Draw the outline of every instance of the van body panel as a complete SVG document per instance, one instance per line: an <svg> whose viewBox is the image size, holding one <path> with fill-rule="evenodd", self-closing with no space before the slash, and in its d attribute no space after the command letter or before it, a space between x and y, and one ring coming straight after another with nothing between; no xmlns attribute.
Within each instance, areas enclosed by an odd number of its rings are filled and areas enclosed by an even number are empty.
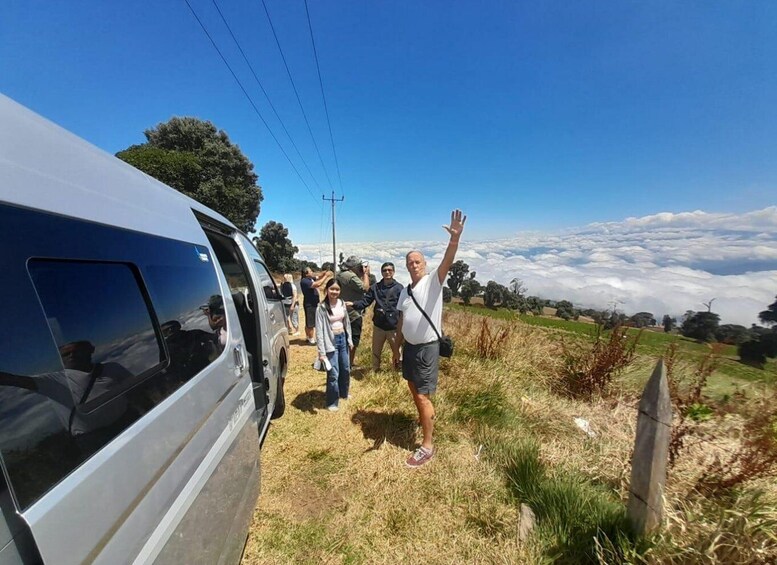
<svg viewBox="0 0 777 565"><path fill-rule="evenodd" d="M262 365L269 369L267 376L270 383L270 412L276 406L278 399L278 392L283 383L283 358L288 362L289 341L288 330L286 323L286 314L279 290L271 276L261 255L251 242L243 234L237 233L235 238L248 263L255 285L259 290L258 295L259 307L264 313L264 318L269 322L262 327Z"/></svg>
<svg viewBox="0 0 777 565"><path fill-rule="evenodd" d="M231 223L219 214L83 140L0 94L0 115L3 126L0 130L0 164L3 181L2 192L13 196L13 201L17 205L198 244L207 244L204 234L192 217L191 209L196 209L226 224ZM31 185L39 188L30 191Z"/></svg>
<svg viewBox="0 0 777 565"><path fill-rule="evenodd" d="M3 475L9 482L0 523L0 564L42 560L47 563L234 563L239 559L260 486L259 444L255 433L265 434L279 389L289 345L283 305L265 297L257 266L265 263L248 239L221 215L170 188L0 95L0 214L5 214L4 248L0 249L0 264L15 266L0 270L0 290L16 297L12 314L24 323L10 336L0 360L0 416L8 405L7 380L66 374L58 318L50 312L36 277L39 269L54 271L63 265L119 266L137 280L138 301L160 350L149 373L131 373L138 382L102 398L106 405L172 371L172 346L156 307L171 295L150 283L143 263L133 264L132 257L163 258L176 245L196 246L191 256L210 264L223 305L226 330L211 325L222 350L210 357L206 366L160 394L115 433L62 474L41 477L44 485L25 485L25 498L17 497L14 482L45 440L27 447L29 458L9 465L5 452L0 453ZM268 377L270 404L261 407L262 422L258 422L245 340L232 292L208 238L193 211L229 228L249 269L256 297L257 322L262 339L262 369ZM58 372L13 374L20 365L51 367L53 357L59 365ZM85 418L102 407L98 398L89 409L89 388L80 400ZM34 387L20 399L35 399L44 393ZM73 419L78 402L71 413L68 442L75 440ZM45 360L35 344L49 340ZM39 414L52 400L49 396L40 405ZM29 262L20 261L29 247ZM177 268L183 263L159 265Z"/></svg>

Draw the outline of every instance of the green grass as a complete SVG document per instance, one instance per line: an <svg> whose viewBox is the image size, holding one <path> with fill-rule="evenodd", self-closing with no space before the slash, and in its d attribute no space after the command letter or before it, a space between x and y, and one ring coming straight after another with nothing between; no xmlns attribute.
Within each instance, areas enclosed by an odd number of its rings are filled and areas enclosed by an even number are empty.
<svg viewBox="0 0 777 565"><path fill-rule="evenodd" d="M764 369L757 369L739 362L735 345L723 345L718 367L710 380L711 390L720 392L720 395L730 394L748 383L762 383L773 384L777 383L777 360L769 360ZM593 340L597 328L591 323L542 316L522 315L506 309L493 309L480 305L466 306L452 303L446 305L446 309L458 312L465 312L497 319L522 322L533 326L566 332ZM677 343L681 359L694 363L700 362L711 350L709 344L697 342L674 333L667 334L663 332L644 330L641 334L637 354L656 358L661 357L672 343ZM634 335L640 333L638 329L630 328L627 333Z"/></svg>
<svg viewBox="0 0 777 565"><path fill-rule="evenodd" d="M550 472L540 459L538 444L532 440L524 439L515 441L503 441L488 445L488 452L493 452L495 461L504 471L509 489L517 504L524 503L530 506L536 517L538 535L545 539L546 555L553 563L598 563L603 555L608 563L626 563L645 550L646 542L638 539L632 532L624 506L615 493L591 482L582 475L559 471Z"/></svg>

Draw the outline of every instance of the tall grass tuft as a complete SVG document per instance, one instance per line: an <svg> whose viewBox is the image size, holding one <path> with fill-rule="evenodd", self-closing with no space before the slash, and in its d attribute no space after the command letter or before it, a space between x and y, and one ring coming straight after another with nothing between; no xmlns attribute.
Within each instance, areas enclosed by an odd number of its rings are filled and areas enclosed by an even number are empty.
<svg viewBox="0 0 777 565"><path fill-rule="evenodd" d="M448 398L455 407L453 415L454 420L461 422L474 423L480 426L505 427L514 419L510 404L504 386L501 381L495 380L482 387L475 390L466 388L452 391L448 394Z"/></svg>
<svg viewBox="0 0 777 565"><path fill-rule="evenodd" d="M677 371L678 365L678 351L676 341L668 346L664 357L665 365L667 369L667 377L674 411L677 420L673 426L669 449L669 461L670 467L674 467L685 442L686 437L696 426L696 418L692 417L702 405L702 392L709 378L718 366L721 347L721 344L713 344L708 352L694 369L689 382L683 387Z"/></svg>
<svg viewBox="0 0 777 565"><path fill-rule="evenodd" d="M583 476L557 470L550 472L540 458L539 447L535 441L525 439L490 447L489 452L494 452L497 464L503 468L510 491L518 503L526 503L532 508L537 519L538 535L546 540L546 556L555 563L598 563L605 558L607 563L627 563L644 550L633 534L627 518L624 506L617 496L591 483Z"/></svg>
<svg viewBox="0 0 777 565"><path fill-rule="evenodd" d="M744 424L742 440L738 447L725 458L715 460L697 482L697 489L709 496L731 489L753 480L777 476L777 393L770 398L762 400L751 408Z"/></svg>
<svg viewBox="0 0 777 565"><path fill-rule="evenodd" d="M596 326L593 343L589 346L578 342L575 349L564 342L562 351L563 363L556 385L557 392L576 398L590 398L596 394L605 394L612 380L616 376L632 363L641 332L629 337L626 326L615 327L606 338L600 325Z"/></svg>
<svg viewBox="0 0 777 565"><path fill-rule="evenodd" d="M487 318L483 316L477 342L477 351L479 356L484 359L497 359L503 356L505 349L505 344L510 334L510 330L509 326L503 326L492 331Z"/></svg>

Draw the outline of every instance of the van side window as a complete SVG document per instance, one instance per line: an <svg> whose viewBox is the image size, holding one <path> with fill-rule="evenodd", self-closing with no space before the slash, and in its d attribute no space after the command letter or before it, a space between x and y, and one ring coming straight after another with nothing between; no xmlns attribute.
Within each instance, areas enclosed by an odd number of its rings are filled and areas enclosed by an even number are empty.
<svg viewBox="0 0 777 565"><path fill-rule="evenodd" d="M266 298L270 300L276 300L280 301L282 297L275 282L264 264L254 258L255 269Z"/></svg>
<svg viewBox="0 0 777 565"><path fill-rule="evenodd" d="M69 430L73 436L89 432L100 422L102 428L107 422L119 420L127 409L126 402L106 403L109 398L114 397L148 373L160 368L165 359L159 336L155 332L147 304L138 283L137 273L127 264L115 263L30 260L28 267L61 358L66 380L56 382L39 377L38 390L54 399L61 394L67 394L65 405L74 404L77 412L90 410L99 404L104 405L97 409L99 417L74 415L69 417ZM109 408L113 414L104 413Z"/></svg>
<svg viewBox="0 0 777 565"><path fill-rule="evenodd" d="M223 354L227 331L223 299L215 264L207 247L0 204L0 240L15 244L2 246L3 260L0 283L9 298L4 311L13 324L0 340L0 462L17 508L25 510L61 480Z"/></svg>

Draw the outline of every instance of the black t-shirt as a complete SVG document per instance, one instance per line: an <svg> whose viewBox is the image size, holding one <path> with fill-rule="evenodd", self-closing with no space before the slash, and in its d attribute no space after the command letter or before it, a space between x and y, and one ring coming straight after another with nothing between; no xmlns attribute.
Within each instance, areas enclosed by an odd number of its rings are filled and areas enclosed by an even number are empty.
<svg viewBox="0 0 777 565"><path fill-rule="evenodd" d="M281 288L281 293L284 298L292 298L293 296L293 292L292 283L287 281L286 281L282 283Z"/></svg>
<svg viewBox="0 0 777 565"><path fill-rule="evenodd" d="M305 277L301 279L300 284L301 290L304 298L303 303L304 306L316 306L319 302L319 297L318 290L312 287L314 280L312 277Z"/></svg>

